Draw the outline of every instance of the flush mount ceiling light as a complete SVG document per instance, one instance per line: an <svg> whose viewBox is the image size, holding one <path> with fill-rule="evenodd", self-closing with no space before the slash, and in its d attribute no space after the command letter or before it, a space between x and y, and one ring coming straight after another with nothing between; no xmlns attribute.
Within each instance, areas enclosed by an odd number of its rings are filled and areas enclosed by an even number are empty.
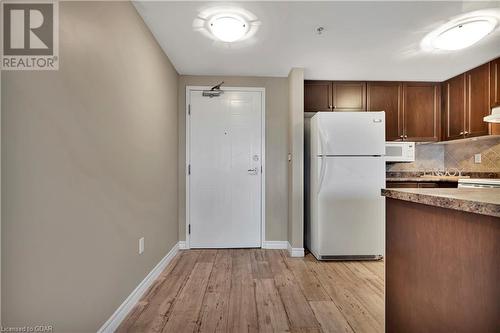
<svg viewBox="0 0 500 333"><path fill-rule="evenodd" d="M201 33L214 41L215 46L227 48L236 48L245 47L252 44L256 41L255 35L258 30L261 23L254 14L238 6L209 6L200 10L197 17L193 20L193 29Z"/></svg>
<svg viewBox="0 0 500 333"><path fill-rule="evenodd" d="M451 20L431 32L422 40L421 47L426 51L453 51L463 49L473 45L494 31L499 21L499 15L498 10L486 10L465 14Z"/></svg>
<svg viewBox="0 0 500 333"><path fill-rule="evenodd" d="M438 34L433 41L433 46L438 49L447 50L459 50L471 46L486 36L494 30L497 23L495 19L491 18L475 18L467 21L458 23L454 26L443 31Z"/></svg>
<svg viewBox="0 0 500 333"><path fill-rule="evenodd" d="M239 40L243 38L248 31L249 24L242 18L238 16L229 14L225 14L213 18L210 22L210 30L215 37L220 40L224 42L234 42Z"/></svg>

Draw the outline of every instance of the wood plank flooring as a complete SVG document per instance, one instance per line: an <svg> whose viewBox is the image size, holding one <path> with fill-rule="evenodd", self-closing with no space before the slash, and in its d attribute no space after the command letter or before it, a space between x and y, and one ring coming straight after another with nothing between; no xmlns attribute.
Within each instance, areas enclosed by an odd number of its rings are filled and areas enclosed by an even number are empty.
<svg viewBox="0 0 500 333"><path fill-rule="evenodd" d="M181 251L125 319L117 331L121 333L128 332L272 332L384 332L384 262L318 262L310 254L303 258L290 258L285 250L241 249L225 249L221 250L191 250Z"/></svg>

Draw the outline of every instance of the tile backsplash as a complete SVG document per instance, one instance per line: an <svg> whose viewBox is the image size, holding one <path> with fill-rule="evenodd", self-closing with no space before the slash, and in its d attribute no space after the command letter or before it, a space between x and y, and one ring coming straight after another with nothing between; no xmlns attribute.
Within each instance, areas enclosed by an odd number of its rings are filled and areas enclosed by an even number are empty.
<svg viewBox="0 0 500 333"><path fill-rule="evenodd" d="M417 144L415 154L415 162L409 163L387 163L386 170L392 172L409 172L429 170L439 170L455 168L463 172L500 172L500 136L489 136L487 137L475 138L471 139L454 141L443 143ZM475 163L474 154L481 154L481 163Z"/></svg>
<svg viewBox="0 0 500 333"><path fill-rule="evenodd" d="M455 168L466 171L475 172L500 172L500 136L493 136L474 141L470 141L462 143L450 143L445 145L444 164L444 168ZM475 163L474 158L474 154L481 154L481 163Z"/></svg>
<svg viewBox="0 0 500 333"><path fill-rule="evenodd" d="M395 171L399 172L404 171L420 171L436 169L444 169L444 145L440 144L417 144L415 148L415 161L410 163L386 163L386 171Z"/></svg>

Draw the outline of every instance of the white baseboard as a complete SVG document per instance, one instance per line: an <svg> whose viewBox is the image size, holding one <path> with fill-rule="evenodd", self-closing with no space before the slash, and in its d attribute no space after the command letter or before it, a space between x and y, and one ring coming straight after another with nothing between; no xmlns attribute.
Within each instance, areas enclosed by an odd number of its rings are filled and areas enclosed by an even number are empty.
<svg viewBox="0 0 500 333"><path fill-rule="evenodd" d="M263 241L262 248L265 249L287 249L288 247L288 242L286 241Z"/></svg>
<svg viewBox="0 0 500 333"><path fill-rule="evenodd" d="M263 250L264 249L287 249L291 257L304 257L304 248L292 248L290 243L287 241L264 241L262 245Z"/></svg>
<svg viewBox="0 0 500 333"><path fill-rule="evenodd" d="M292 257L304 257L305 253L304 248L292 248L291 244L288 242L287 241L287 246L289 254Z"/></svg>
<svg viewBox="0 0 500 333"><path fill-rule="evenodd" d="M109 333L114 332L147 290L176 255L181 245L180 242L178 242L141 282L139 284L118 308L108 320L103 325L96 333Z"/></svg>
<svg viewBox="0 0 500 333"><path fill-rule="evenodd" d="M183 250L186 249L186 242L184 241L179 241L178 244L179 250Z"/></svg>

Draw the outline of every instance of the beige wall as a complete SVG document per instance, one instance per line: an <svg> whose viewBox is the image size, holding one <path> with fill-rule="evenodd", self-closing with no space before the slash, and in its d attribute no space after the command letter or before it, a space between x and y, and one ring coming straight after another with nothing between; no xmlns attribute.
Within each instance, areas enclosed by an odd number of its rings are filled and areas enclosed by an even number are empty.
<svg viewBox="0 0 500 333"><path fill-rule="evenodd" d="M287 240L287 220L288 212L287 193L288 189L287 178L287 154L288 150L287 135L288 109L288 87L287 78L253 77L217 77L195 76L180 76L178 93L179 115L179 233L179 240L185 240L185 176L186 172L185 163L186 144L185 137L185 109L186 85L203 85L212 86L224 80L225 86L246 87L264 87L266 91L266 146L266 237L268 241Z"/></svg>
<svg viewBox="0 0 500 333"><path fill-rule="evenodd" d="M3 325L18 326L41 324L54 325L56 332L95 332L178 240L177 195L177 85L178 75L131 4L127 2L60 2L60 70L47 72L5 72L2 76L2 296ZM138 238L145 236L145 254L138 255Z"/></svg>
<svg viewBox="0 0 500 333"><path fill-rule="evenodd" d="M288 197L289 208L288 231L288 240L293 248L303 248L304 218L304 98L304 71L300 68L293 68L288 77L289 109L289 129L289 151L292 157L288 167L289 186Z"/></svg>

